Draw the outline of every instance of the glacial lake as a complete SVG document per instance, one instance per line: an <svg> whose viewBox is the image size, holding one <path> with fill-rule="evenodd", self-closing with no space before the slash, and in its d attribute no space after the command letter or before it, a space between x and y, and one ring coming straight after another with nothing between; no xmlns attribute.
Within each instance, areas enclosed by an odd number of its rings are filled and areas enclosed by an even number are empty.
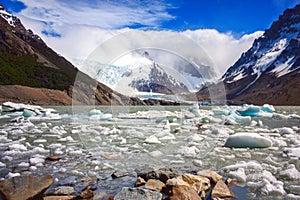
<svg viewBox="0 0 300 200"><path fill-rule="evenodd" d="M84 106L50 106L57 111L56 118L35 117L26 119L11 120L20 117L23 112L2 112L0 116L0 179L6 178L21 174L30 174L37 175L52 174L57 184L70 181L76 178L94 178L98 180L96 192L100 198L102 193L114 195L124 186L133 186L136 177L134 170L145 165L158 165L177 169L184 172L195 172L205 169L211 169L219 172L222 176L236 179L238 187L232 187L238 199L297 199L300 195L300 107L275 107L274 113L266 113L256 116L240 116L235 112L242 107L214 106L200 107L199 109L188 106L100 106L96 107ZM224 147L226 140L229 136L239 132L256 133L272 142L272 146L265 148L234 148ZM110 175L116 171L128 172L128 176L113 180ZM45 160L48 155L56 155L62 158L57 161L49 161Z"/></svg>

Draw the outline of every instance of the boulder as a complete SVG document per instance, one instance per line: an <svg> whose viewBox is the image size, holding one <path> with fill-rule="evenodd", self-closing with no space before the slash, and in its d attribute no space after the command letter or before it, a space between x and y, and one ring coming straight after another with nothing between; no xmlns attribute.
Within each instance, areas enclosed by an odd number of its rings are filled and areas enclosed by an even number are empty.
<svg viewBox="0 0 300 200"><path fill-rule="evenodd" d="M218 198L234 198L235 196L230 190L226 184L221 180L219 181L218 181L214 188L213 188L211 196L211 199Z"/></svg>
<svg viewBox="0 0 300 200"><path fill-rule="evenodd" d="M59 195L57 196L62 195L73 195L75 192L74 188L70 186L58 186L60 187L52 188L52 189L47 191L47 192L44 194L48 196Z"/></svg>
<svg viewBox="0 0 300 200"><path fill-rule="evenodd" d="M195 191L192 187L184 185L174 185L170 191L169 195L167 199L170 200L201 200L201 199L196 190Z"/></svg>
<svg viewBox="0 0 300 200"><path fill-rule="evenodd" d="M162 198L162 194L156 191L149 190L144 188L132 188L124 187L114 198L114 200L132 200L136 199L147 200L161 200Z"/></svg>
<svg viewBox="0 0 300 200"><path fill-rule="evenodd" d="M43 200L75 200L75 197L74 196L70 196L66 195L68 196L62 195L64 196L49 196L43 197Z"/></svg>
<svg viewBox="0 0 300 200"><path fill-rule="evenodd" d="M214 184L216 184L218 181L223 179L223 177L216 172L211 170L204 170L197 172L197 175L209 178L213 183Z"/></svg>
<svg viewBox="0 0 300 200"><path fill-rule="evenodd" d="M19 176L8 179L2 180L4 181L0 181L0 192L4 197L6 199L20 199L21 196L24 199L31 199L41 195L47 188L51 186L52 182L52 176L50 175L41 176L39 177L35 177L31 175L22 175L24 176Z"/></svg>
<svg viewBox="0 0 300 200"><path fill-rule="evenodd" d="M153 188L153 189L158 191L161 192L166 186L164 183L159 180L151 179L149 179L145 185L146 187Z"/></svg>
<svg viewBox="0 0 300 200"><path fill-rule="evenodd" d="M146 182L143 178L139 177L138 176L136 183L135 182L135 187L139 187L145 185L146 183Z"/></svg>
<svg viewBox="0 0 300 200"><path fill-rule="evenodd" d="M146 165L136 170L137 175L147 181L147 180L152 179L157 179L165 183L167 182L167 180L181 175L181 173L177 170L172 169L163 167L151 166Z"/></svg>

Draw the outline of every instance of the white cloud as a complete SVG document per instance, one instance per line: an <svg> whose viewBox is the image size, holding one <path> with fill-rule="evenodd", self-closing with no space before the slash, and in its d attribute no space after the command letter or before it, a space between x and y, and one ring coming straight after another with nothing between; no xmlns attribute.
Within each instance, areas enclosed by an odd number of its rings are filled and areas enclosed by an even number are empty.
<svg viewBox="0 0 300 200"><path fill-rule="evenodd" d="M203 49L206 54L214 64L220 76L237 60L243 52L250 48L255 38L263 33L259 31L251 34L245 35L237 39L230 33L221 33L213 29L186 30L182 32L166 31L152 31L134 30L126 28L118 28L138 23L153 27L159 26L162 21L169 20L173 18L167 11L168 5L162 1L152 1L148 0L144 1L133 0L117 1L94 1L99 3L91 4L91 1L78 1L56 0L21 0L28 7L17 14L25 25L41 36L44 41L53 49L70 60L79 59L84 59L92 53L95 48L119 34L131 30L139 34L133 34L129 45L123 42L114 44L116 49L118 48L129 49L133 46L138 46L146 43L141 40L147 40L147 45L154 46L165 46L166 49L173 48L175 42L179 44L177 40L182 40L182 36L185 36ZM186 43L180 43L180 48L194 56L199 55L190 48L191 42ZM49 32L59 33L62 37L53 37L41 33L45 30ZM156 54L158 59L165 59ZM142 3L146 4L143 7Z"/></svg>

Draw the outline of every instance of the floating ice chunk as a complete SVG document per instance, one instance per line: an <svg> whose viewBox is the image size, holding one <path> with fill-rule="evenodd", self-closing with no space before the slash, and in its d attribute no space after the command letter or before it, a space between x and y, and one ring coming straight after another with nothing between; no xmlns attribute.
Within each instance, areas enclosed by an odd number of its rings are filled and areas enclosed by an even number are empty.
<svg viewBox="0 0 300 200"><path fill-rule="evenodd" d="M295 133L293 129L288 127L284 127L282 128L278 128L279 132L281 135L290 134L294 134Z"/></svg>
<svg viewBox="0 0 300 200"><path fill-rule="evenodd" d="M72 156L79 156L83 154L84 153L80 150L74 150L72 151L71 151L68 153Z"/></svg>
<svg viewBox="0 0 300 200"><path fill-rule="evenodd" d="M204 140L204 138L200 136L201 135L195 133L195 134L192 135L187 137L186 140L189 142L202 142L200 141Z"/></svg>
<svg viewBox="0 0 300 200"><path fill-rule="evenodd" d="M22 144L16 144L18 143L9 145L9 149L11 150L14 150L27 151L27 148Z"/></svg>
<svg viewBox="0 0 300 200"><path fill-rule="evenodd" d="M233 165L225 166L227 167L222 168L222 170L227 171L234 171L240 169L238 168L243 168L249 170L261 171L262 170L262 166L258 163L255 161L250 161L248 162L242 161L238 163Z"/></svg>
<svg viewBox="0 0 300 200"><path fill-rule="evenodd" d="M70 136L66 136L68 137L58 139L58 141L63 142L72 142L75 140Z"/></svg>
<svg viewBox="0 0 300 200"><path fill-rule="evenodd" d="M290 148L286 148L282 151L285 153L290 157L295 157L300 158L300 146L298 147Z"/></svg>
<svg viewBox="0 0 300 200"><path fill-rule="evenodd" d="M145 139L145 142L151 144L161 144L161 143L155 135L151 135L151 136Z"/></svg>
<svg viewBox="0 0 300 200"><path fill-rule="evenodd" d="M47 150L41 147L36 147L32 149L33 154L34 153L38 153L45 154L49 153L49 150Z"/></svg>
<svg viewBox="0 0 300 200"><path fill-rule="evenodd" d="M280 177L285 178L291 180L300 180L300 173L296 168L294 164L292 164L288 166L286 170L282 171L279 173Z"/></svg>
<svg viewBox="0 0 300 200"><path fill-rule="evenodd" d="M249 105L246 104L242 106L243 107L235 111L238 113L242 116L257 116L260 111L260 107L259 106Z"/></svg>
<svg viewBox="0 0 300 200"><path fill-rule="evenodd" d="M300 196L299 195L291 194L287 194L285 198L285 200L299 200L300 198Z"/></svg>
<svg viewBox="0 0 300 200"><path fill-rule="evenodd" d="M264 104L261 108L262 111L271 113L275 112L275 109L273 105L265 104Z"/></svg>
<svg viewBox="0 0 300 200"><path fill-rule="evenodd" d="M230 107L226 106L222 107L216 107L211 109L211 111L212 111L214 115L225 115L225 116L230 114L231 112L231 111Z"/></svg>
<svg viewBox="0 0 300 200"><path fill-rule="evenodd" d="M14 173L10 172L4 177L7 179L19 176L21 176L21 174L19 173Z"/></svg>
<svg viewBox="0 0 300 200"><path fill-rule="evenodd" d="M149 152L149 154L153 157L160 157L164 155L161 151L156 150L156 151Z"/></svg>
<svg viewBox="0 0 300 200"><path fill-rule="evenodd" d="M200 151L196 146L192 146L190 147L184 147L179 150L179 154L180 152L183 156L188 157L196 157L200 152Z"/></svg>
<svg viewBox="0 0 300 200"><path fill-rule="evenodd" d="M260 192L265 195L283 196L287 194L286 193L283 187L284 183L280 181L277 181L273 183L273 184L268 181L269 180L263 179L264 186L260 189Z"/></svg>
<svg viewBox="0 0 300 200"><path fill-rule="evenodd" d="M226 175L229 177L236 180L238 183L242 184L246 183L247 176L246 176L244 168L239 168L239 169L235 171L231 171Z"/></svg>
<svg viewBox="0 0 300 200"><path fill-rule="evenodd" d="M106 113L107 114L103 114L100 118L100 120L105 121L113 119L112 118L112 114Z"/></svg>
<svg viewBox="0 0 300 200"><path fill-rule="evenodd" d="M232 112L228 117L228 119L232 119L236 122L243 123L249 122L251 121L251 117L249 116L243 116L239 115L234 112Z"/></svg>
<svg viewBox="0 0 300 200"><path fill-rule="evenodd" d="M29 163L27 162L22 162L18 164L18 167L29 167Z"/></svg>
<svg viewBox="0 0 300 200"><path fill-rule="evenodd" d="M31 165L37 165L42 163L46 160L42 157L33 157L29 159Z"/></svg>
<svg viewBox="0 0 300 200"><path fill-rule="evenodd" d="M100 110L94 109L93 109L89 111L88 114L89 116L98 115L103 115L103 114Z"/></svg>
<svg viewBox="0 0 300 200"><path fill-rule="evenodd" d="M30 110L24 109L23 114L22 112L22 116L25 118L28 118L32 116L36 116L37 115L36 112Z"/></svg>
<svg viewBox="0 0 300 200"><path fill-rule="evenodd" d="M0 168L5 168L6 166L6 164L1 162L0 163Z"/></svg>
<svg viewBox="0 0 300 200"><path fill-rule="evenodd" d="M226 147L245 148L264 148L272 146L272 142L270 139L263 137L256 133L242 132L241 133L237 133L228 137L226 141L224 146Z"/></svg>
<svg viewBox="0 0 300 200"><path fill-rule="evenodd" d="M200 167L202 167L203 163L201 160L193 160L192 162L195 166Z"/></svg>

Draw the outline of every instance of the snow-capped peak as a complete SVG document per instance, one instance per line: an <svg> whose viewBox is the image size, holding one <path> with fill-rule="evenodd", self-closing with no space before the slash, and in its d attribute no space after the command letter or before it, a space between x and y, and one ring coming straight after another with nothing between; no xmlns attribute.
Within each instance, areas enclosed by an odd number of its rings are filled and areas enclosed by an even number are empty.
<svg viewBox="0 0 300 200"><path fill-rule="evenodd" d="M4 7L0 4L0 16L4 19L13 27L17 26L16 25L16 17L6 11Z"/></svg>

